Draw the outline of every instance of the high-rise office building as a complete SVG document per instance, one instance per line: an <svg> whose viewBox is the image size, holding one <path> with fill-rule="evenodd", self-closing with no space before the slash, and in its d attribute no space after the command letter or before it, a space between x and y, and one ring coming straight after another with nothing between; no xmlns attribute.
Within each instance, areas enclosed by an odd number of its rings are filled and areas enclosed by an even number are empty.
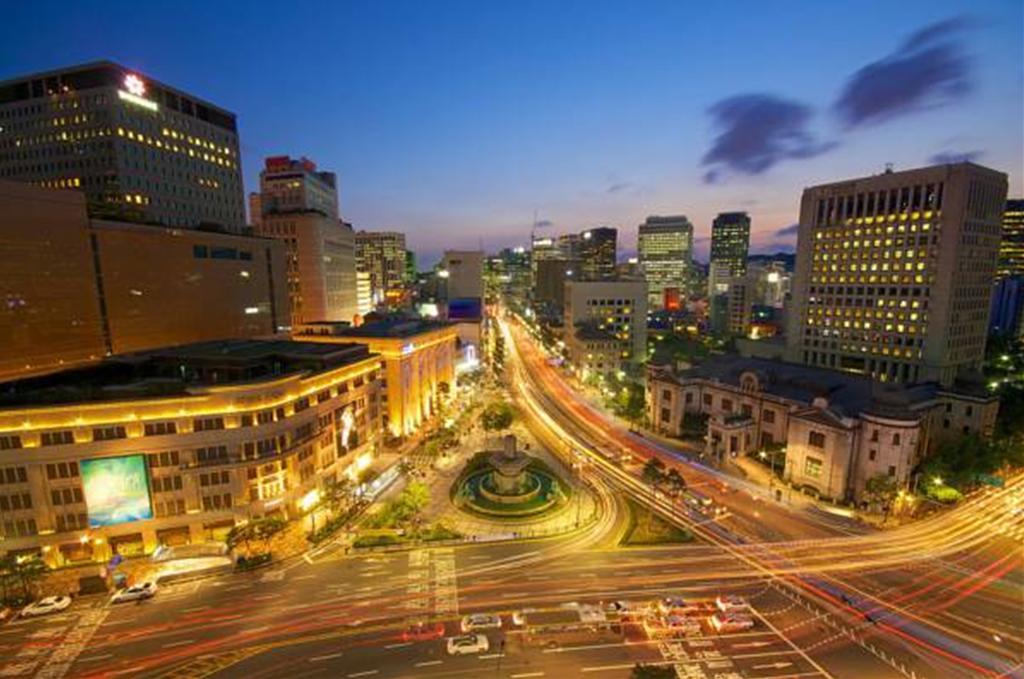
<svg viewBox="0 0 1024 679"><path fill-rule="evenodd" d="M661 309L665 307L665 289L687 290L689 286L693 244L693 226L685 216L677 216L650 216L638 228L638 254L640 267L648 286L648 306L652 309Z"/></svg>
<svg viewBox="0 0 1024 679"><path fill-rule="evenodd" d="M628 367L641 365L647 359L647 297L646 284L643 280L627 281L585 281L567 280L564 285L564 313L563 338L572 364L583 374L593 372L610 375Z"/></svg>
<svg viewBox="0 0 1024 679"><path fill-rule="evenodd" d="M406 245L405 234L398 232L377 232L359 231L355 233L357 270L369 274L374 305L383 304L396 304L403 297L407 281L406 276Z"/></svg>
<svg viewBox="0 0 1024 679"><path fill-rule="evenodd" d="M246 223L235 114L123 66L105 60L22 77L0 83L0 178L30 183L46 188L70 189L85 193L90 216L150 222L176 227L218 225L229 231L240 231Z"/></svg>
<svg viewBox="0 0 1024 679"><path fill-rule="evenodd" d="M730 280L746 277L746 261L748 256L751 221L747 213L743 212L719 213L712 223L712 230L708 280L708 297L728 291Z"/></svg>
<svg viewBox="0 0 1024 679"><path fill-rule="evenodd" d="M282 241L287 249L287 287L290 300L292 326L317 321L352 321L358 313L355 250L355 236L350 226L339 220L337 185L334 173L318 171L315 164L306 158L295 160L285 155L267 158L260 176L260 193L251 201L252 217L256 234Z"/></svg>
<svg viewBox="0 0 1024 679"><path fill-rule="evenodd" d="M1007 188L1006 174L970 163L956 163L877 175L807 188L803 194L787 348L790 361L866 374L883 381L907 383L935 381L945 386L978 370L984 355L990 303Z"/></svg>
<svg viewBox="0 0 1024 679"><path fill-rule="evenodd" d="M288 323L288 300L284 285L285 255L281 242L239 235L87 218L85 196L79 192L44 189L23 183L0 181L0 250L6 254L0 274L0 347L0 379L61 369L95 361L109 355L208 340L259 337L283 331Z"/></svg>
<svg viewBox="0 0 1024 679"><path fill-rule="evenodd" d="M560 258L565 259L579 259L582 255L582 234L573 233L569 233L558 236L556 243Z"/></svg>
<svg viewBox="0 0 1024 679"><path fill-rule="evenodd" d="M484 294L483 269L484 255L482 251L466 251L446 250L443 255L441 262L441 269L447 273L445 284L447 301L460 300L476 300L476 304L481 304Z"/></svg>
<svg viewBox="0 0 1024 679"><path fill-rule="evenodd" d="M582 268L581 274L584 280L614 280L616 277L617 229L609 227L598 227L584 231L580 234L579 255Z"/></svg>
<svg viewBox="0 0 1024 679"><path fill-rule="evenodd" d="M999 278L1024 275L1024 199L1007 200L1002 218L1002 227L997 274Z"/></svg>

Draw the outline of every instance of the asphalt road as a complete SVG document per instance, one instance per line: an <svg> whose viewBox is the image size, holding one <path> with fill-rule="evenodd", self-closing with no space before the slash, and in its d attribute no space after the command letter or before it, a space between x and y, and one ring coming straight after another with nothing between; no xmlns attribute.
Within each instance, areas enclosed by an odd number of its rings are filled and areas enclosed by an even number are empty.
<svg viewBox="0 0 1024 679"><path fill-rule="evenodd" d="M1005 504L1018 490L982 497L941 518L884 534L812 507L775 503L761 490L685 462L676 451L626 432L565 389L530 343L517 336L509 353L510 380L531 429L547 448L578 458L602 508L598 522L575 534L552 539L351 555L335 550L268 570L164 587L151 602L113 606L100 599L78 599L68 612L42 619L16 621L0 629L0 676L75 677L442 677L627 677L635 662L672 664L682 677L713 679L805 677L937 677L976 676L1019 675L1024 610L1019 524ZM638 624L625 624L613 639L603 635L562 640L529 637L511 626L511 612L525 608L552 609L571 603L646 602L669 595L683 596L707 617L718 593L743 594L751 604L756 627L743 633L717 634L704 621L699 635L677 640L651 640ZM725 514L708 514L655 495L637 481L638 467L610 462L624 448L640 458L653 454L681 467L689 483L725 508ZM400 633L414 620L441 621L447 635L457 634L459 617L476 611L501 614L505 628L488 631L488 653L449 657L442 639L406 642ZM689 527L700 538L692 544L650 548L619 548L627 495L652 506L669 519Z"/></svg>

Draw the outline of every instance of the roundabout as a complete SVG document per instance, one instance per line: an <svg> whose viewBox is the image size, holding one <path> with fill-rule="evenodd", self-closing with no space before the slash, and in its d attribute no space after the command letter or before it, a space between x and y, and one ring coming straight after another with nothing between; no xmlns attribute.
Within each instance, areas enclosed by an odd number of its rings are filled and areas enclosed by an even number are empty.
<svg viewBox="0 0 1024 679"><path fill-rule="evenodd" d="M501 439L501 449L480 452L473 456L452 486L452 496L455 506L462 511L479 517L497 520L518 520L542 518L568 505L573 489L542 461L519 450L515 436L509 435Z"/></svg>

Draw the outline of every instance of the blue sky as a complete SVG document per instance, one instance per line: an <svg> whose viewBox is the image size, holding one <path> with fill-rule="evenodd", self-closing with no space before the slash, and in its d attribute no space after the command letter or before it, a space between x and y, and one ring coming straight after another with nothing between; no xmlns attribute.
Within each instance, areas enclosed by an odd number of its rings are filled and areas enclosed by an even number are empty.
<svg viewBox="0 0 1024 679"><path fill-rule="evenodd" d="M606 223L620 228L620 251L634 250L636 225L648 214L687 214L696 225L698 252L704 253L711 220L718 211L747 210L753 216L755 249L767 250L793 243L790 236L775 233L796 221L801 189L810 184L879 172L887 161L902 169L922 165L937 156L967 156L1009 174L1011 196L1024 195L1024 4L1017 0L985 1L789 2L622 2L175 2L26 2L6 4L0 28L0 78L101 58L114 59L238 113L247 190L254 190L264 155L306 155L340 175L342 214L358 228L403 230L426 265L446 247L496 247L526 243L534 213L555 233Z"/></svg>

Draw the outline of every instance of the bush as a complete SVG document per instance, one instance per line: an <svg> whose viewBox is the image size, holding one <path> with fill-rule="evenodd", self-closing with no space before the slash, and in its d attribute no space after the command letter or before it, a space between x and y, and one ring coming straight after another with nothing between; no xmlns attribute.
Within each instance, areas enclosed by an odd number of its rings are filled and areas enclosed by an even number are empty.
<svg viewBox="0 0 1024 679"><path fill-rule="evenodd" d="M508 428L512 423L514 416L514 412L511 405L505 402L493 402L486 407L481 415L481 422L486 431L499 431Z"/></svg>
<svg viewBox="0 0 1024 679"><path fill-rule="evenodd" d="M247 557L243 555L238 558L235 565L236 571L250 571L270 564L273 555L269 552L265 552Z"/></svg>
<svg viewBox="0 0 1024 679"><path fill-rule="evenodd" d="M365 548L383 546L387 546L399 544L402 540L399 536L387 534L376 534L374 535L363 535L359 536L354 540L353 545L356 548Z"/></svg>

